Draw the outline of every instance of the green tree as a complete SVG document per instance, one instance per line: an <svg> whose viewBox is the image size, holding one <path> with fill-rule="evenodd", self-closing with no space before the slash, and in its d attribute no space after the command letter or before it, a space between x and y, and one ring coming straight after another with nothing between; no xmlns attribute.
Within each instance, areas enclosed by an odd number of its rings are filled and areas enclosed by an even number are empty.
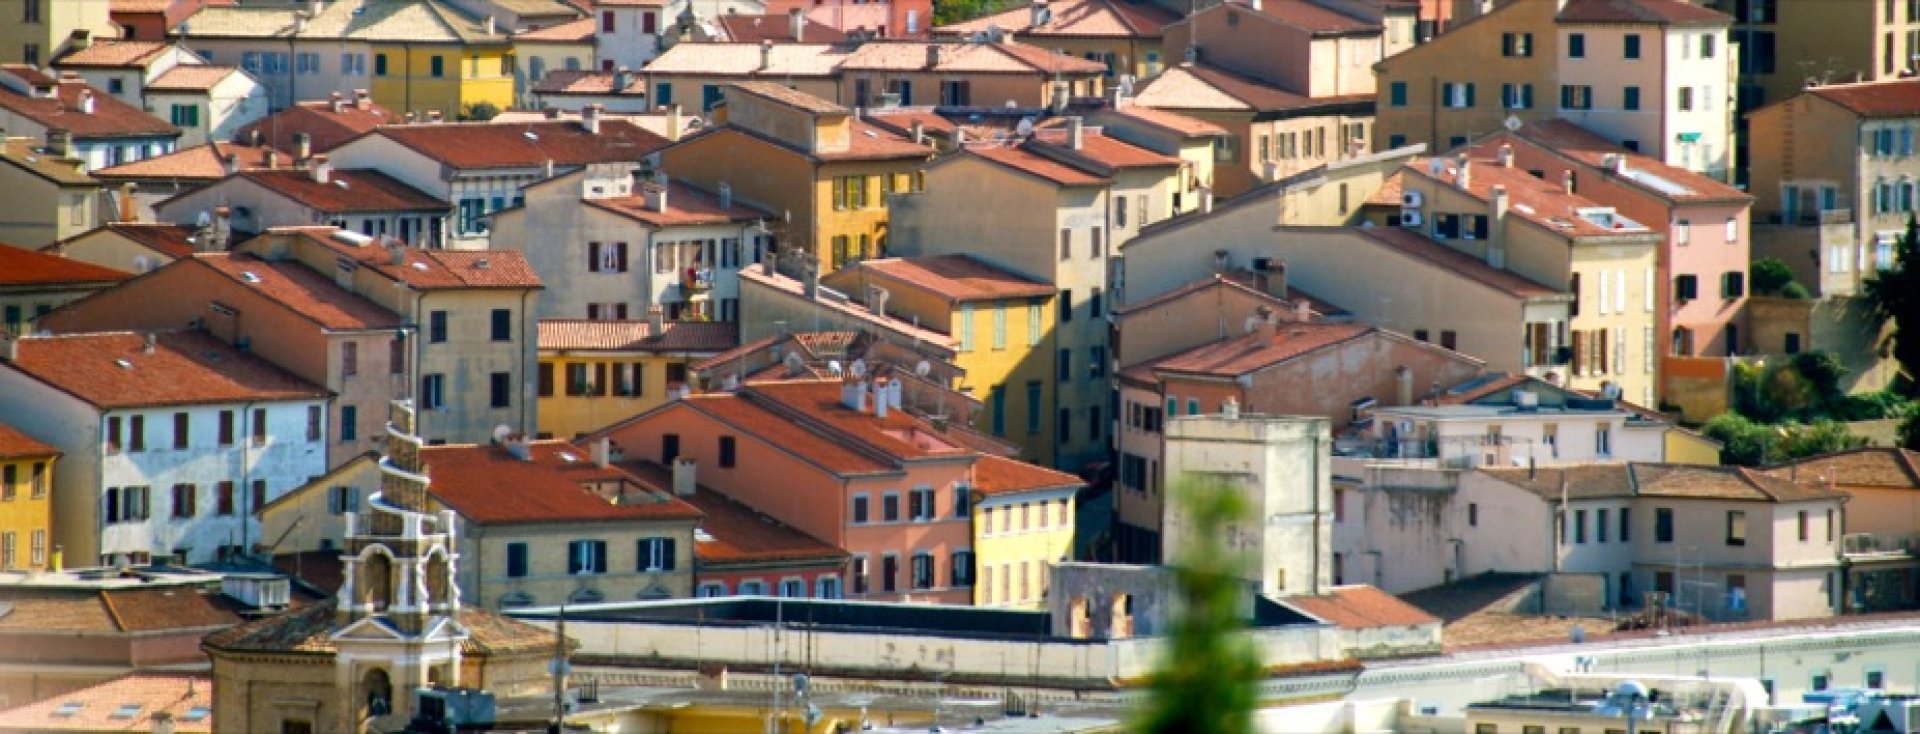
<svg viewBox="0 0 1920 734"><path fill-rule="evenodd" d="M1261 670L1258 655L1241 631L1246 627L1240 609L1248 585L1243 579L1245 558L1223 542L1226 533L1203 530L1225 528L1248 516L1245 500L1228 485L1184 478L1170 495L1186 507L1193 527L1204 531L1188 534L1175 571L1179 607L1174 618L1169 648L1152 677L1151 694L1129 730L1151 734L1246 734L1252 732Z"/></svg>
<svg viewBox="0 0 1920 734"><path fill-rule="evenodd" d="M1729 464L1747 466L1765 466L1804 457L1865 446L1867 439L1850 434L1845 423L1824 419L1805 424L1787 423L1772 425L1755 422L1742 415L1730 412L1717 416L1706 423L1702 430L1705 435L1722 443L1722 462Z"/></svg>
<svg viewBox="0 0 1920 734"><path fill-rule="evenodd" d="M1750 268L1750 276L1753 291L1758 294L1773 295L1794 281L1794 275L1790 267L1781 258L1767 257L1753 261Z"/></svg>
<svg viewBox="0 0 1920 734"><path fill-rule="evenodd" d="M1874 314L1881 322L1892 321L1892 328L1881 344L1882 353L1891 356L1899 366L1902 376L1898 386L1909 396L1916 395L1916 377L1920 377L1920 222L1910 215L1906 232L1897 242L1894 260L1891 267L1882 268L1864 282L1864 295Z"/></svg>
<svg viewBox="0 0 1920 734"><path fill-rule="evenodd" d="M467 120L478 121L490 121L500 113L499 108L490 102L483 101L469 107L466 116Z"/></svg>

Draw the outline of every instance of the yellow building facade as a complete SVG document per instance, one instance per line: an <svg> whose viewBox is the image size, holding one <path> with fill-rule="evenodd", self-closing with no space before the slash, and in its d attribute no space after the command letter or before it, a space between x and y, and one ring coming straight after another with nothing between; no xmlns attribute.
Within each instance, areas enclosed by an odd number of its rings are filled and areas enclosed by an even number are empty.
<svg viewBox="0 0 1920 734"><path fill-rule="evenodd" d="M1051 564L1071 558L1077 508L1074 494L1082 483L1073 476L998 458L988 458L976 465L973 543L977 570L973 586L975 606L1026 609L1046 609ZM1003 481L1003 474L1033 475L1010 484Z"/></svg>
<svg viewBox="0 0 1920 734"><path fill-rule="evenodd" d="M449 120L470 117L477 104L491 104L496 111L514 107L516 58L511 45L503 39L499 44L373 44L371 48L372 94L376 102L394 111L422 113L438 110Z"/></svg>
<svg viewBox="0 0 1920 734"><path fill-rule="evenodd" d="M0 570L47 569L52 559L50 532L52 515L51 494L53 466L60 453L57 449L32 438L5 424L0 424Z"/></svg>
<svg viewBox="0 0 1920 734"><path fill-rule="evenodd" d="M729 349L737 340L735 324L722 322L542 320L537 373L539 435L568 441L660 406L688 389L692 364Z"/></svg>

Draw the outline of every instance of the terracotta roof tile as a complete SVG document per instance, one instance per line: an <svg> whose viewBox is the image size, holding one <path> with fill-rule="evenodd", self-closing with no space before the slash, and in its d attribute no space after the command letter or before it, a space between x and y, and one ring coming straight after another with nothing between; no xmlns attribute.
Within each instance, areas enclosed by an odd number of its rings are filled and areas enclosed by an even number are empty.
<svg viewBox="0 0 1920 734"><path fill-rule="evenodd" d="M833 26L806 19L800 38L795 38L792 32L790 19L786 15L772 14L721 14L715 20L727 41L738 43L759 43L766 41L782 43L814 42L839 43L847 40L847 34Z"/></svg>
<svg viewBox="0 0 1920 734"><path fill-rule="evenodd" d="M856 267L844 269L828 277L837 283L848 278L864 283L870 280L882 280L920 290L956 303L1021 298L1042 298L1051 296L1057 291L1053 286L1026 278L963 254L906 258L887 258L860 262Z"/></svg>
<svg viewBox="0 0 1920 734"><path fill-rule="evenodd" d="M214 65L180 65L172 68L147 83L146 90L150 92L159 91L208 91L231 76L241 72L237 67Z"/></svg>
<svg viewBox="0 0 1920 734"><path fill-rule="evenodd" d="M995 496L1047 490L1077 489L1086 485L1085 481L1073 475L1009 458L991 455L982 455L973 465L973 489L987 496Z"/></svg>
<svg viewBox="0 0 1920 734"><path fill-rule="evenodd" d="M391 329L402 325L398 315L366 298L338 286L333 279L294 261L268 261L249 253L204 253L193 256L190 260L256 292L329 330Z"/></svg>
<svg viewBox="0 0 1920 734"><path fill-rule="evenodd" d="M1733 22L1732 17L1715 10L1679 0L1568 0L1556 18L1557 22L1564 23L1727 25Z"/></svg>
<svg viewBox="0 0 1920 734"><path fill-rule="evenodd" d="M29 286L88 284L111 284L132 277L126 273L53 254L19 248L0 243L0 289Z"/></svg>
<svg viewBox="0 0 1920 734"><path fill-rule="evenodd" d="M81 187L98 186L99 182L84 171L84 160L69 158L55 158L40 150L37 142L29 138L0 138L0 162L15 166L31 174L59 185ZM0 96L7 93L1 88Z"/></svg>
<svg viewBox="0 0 1920 734"><path fill-rule="evenodd" d="M590 452L565 441L533 441L529 446L531 460L518 459L501 446L428 446L420 452L433 482L428 491L438 500L464 518L479 525L538 523L626 522L654 520L690 520L702 517L697 509L668 492L655 491L638 483L621 468L601 468L591 460ZM628 484L617 504L587 489L585 483L622 482Z"/></svg>
<svg viewBox="0 0 1920 734"><path fill-rule="evenodd" d="M886 128L870 124L862 120L852 120L850 124L849 146L843 150L821 151L808 151L788 141L734 123L705 129L681 141L697 139L709 135L743 135L820 162L833 162L918 159L931 160L937 151L929 145L916 144Z"/></svg>
<svg viewBox="0 0 1920 734"><path fill-rule="evenodd" d="M1121 317L1218 288L1233 289L1269 303L1276 311L1291 312L1299 302L1305 301L1312 315L1323 317L1349 314L1344 309L1289 285L1287 298L1279 298L1259 288L1256 274L1245 270L1235 270L1195 280L1172 290L1142 301L1115 308L1114 313Z"/></svg>
<svg viewBox="0 0 1920 734"><path fill-rule="evenodd" d="M618 91L614 89L615 73L587 70L557 70L548 72L531 90L537 94L606 96L615 94L643 98L647 96L647 81L645 76L637 73L631 74L627 85Z"/></svg>
<svg viewBox="0 0 1920 734"><path fill-rule="evenodd" d="M1627 464L1616 463L1554 467L1541 467L1531 470L1523 468L1490 468L1477 470L1491 477L1528 491L1550 502L1558 502L1562 496L1561 489L1564 484L1568 500L1608 499L1633 496Z"/></svg>
<svg viewBox="0 0 1920 734"><path fill-rule="evenodd" d="M1439 625L1441 620L1404 601L1368 585L1334 586L1328 594L1313 596L1304 595L1287 597L1282 600L1285 604L1344 629L1352 630L1429 625Z"/></svg>
<svg viewBox="0 0 1920 734"><path fill-rule="evenodd" d="M1887 81L1821 85L1801 92L1826 100L1864 117L1873 118L1899 118L1920 116L1920 77Z"/></svg>
<svg viewBox="0 0 1920 734"><path fill-rule="evenodd" d="M888 473L895 469L891 464L847 447L817 431L802 426L763 405L745 398L740 393L710 393L693 395L672 405L676 408L692 410L733 427L743 433L792 454L827 471L842 475Z"/></svg>
<svg viewBox="0 0 1920 734"><path fill-rule="evenodd" d="M542 350L574 352L597 351L620 352L637 351L696 352L720 352L731 349L738 343L738 324L729 322L668 321L663 335L653 335L650 322L643 320L614 321L599 320L550 319L539 321L538 349Z"/></svg>
<svg viewBox="0 0 1920 734"><path fill-rule="evenodd" d="M1137 104L1132 104L1119 109L1117 113L1189 137L1224 137L1229 133L1223 128L1210 122L1168 111Z"/></svg>
<svg viewBox="0 0 1920 734"><path fill-rule="evenodd" d="M1358 324L1308 323L1288 322L1279 324L1270 336L1258 331L1218 341L1159 359L1150 363L1154 372L1234 377L1378 332L1374 327Z"/></svg>
<svg viewBox="0 0 1920 734"><path fill-rule="evenodd" d="M1244 0L1237 0L1226 4L1241 12L1251 12L1283 24L1311 32L1316 35L1332 35L1378 33L1382 30L1380 25L1334 11L1308 0L1283 0L1264 2L1259 10L1255 10Z"/></svg>
<svg viewBox="0 0 1920 734"><path fill-rule="evenodd" d="M200 589L182 585L163 587L101 590L99 594L121 630L127 632L144 632L190 628L217 627L223 628L241 622L240 604L216 590Z"/></svg>
<svg viewBox="0 0 1920 734"><path fill-rule="evenodd" d="M57 78L31 65L15 63L0 64L0 71L18 78L27 84L37 89L51 89L57 82Z"/></svg>
<svg viewBox="0 0 1920 734"><path fill-rule="evenodd" d="M541 28L518 32L514 36L515 42L593 43L596 33L596 18L588 17Z"/></svg>
<svg viewBox="0 0 1920 734"><path fill-rule="evenodd" d="M539 277L520 251L508 250L479 250L475 251L406 249L404 265L393 265L387 250L375 244L358 246L335 239L332 235L336 230L330 227L269 228L268 233L303 237L359 262L361 267L373 269L389 279L405 283L415 289L438 289L491 288L518 289L543 287Z"/></svg>
<svg viewBox="0 0 1920 734"><path fill-rule="evenodd" d="M112 39L97 39L85 48L73 50L54 60L52 66L57 69L74 68L143 68L173 45L165 42Z"/></svg>
<svg viewBox="0 0 1920 734"><path fill-rule="evenodd" d="M1178 16L1147 3L1131 3L1124 0L1054 0L1045 4L1050 16L1047 22L1037 26L1033 24L1032 7L1021 7L935 28L936 35L970 34L985 32L992 28L1015 33L1021 38L1113 38L1160 39L1164 26L1177 20Z"/></svg>
<svg viewBox="0 0 1920 734"><path fill-rule="evenodd" d="M1091 173L1020 147L1000 145L981 145L968 147L965 152L1007 168L1063 186L1099 186L1111 182L1107 177Z"/></svg>
<svg viewBox="0 0 1920 734"><path fill-rule="evenodd" d="M1656 240L1660 235L1643 223L1632 222L1617 214L1614 226L1608 226L1579 215L1580 210L1614 208L1569 191L1559 182L1548 182L1520 168L1501 166L1494 157L1480 157L1469 152L1469 173L1466 187L1459 186L1459 171L1457 159L1418 158L1409 162L1401 171L1409 177L1403 184L1404 188L1419 180L1438 183L1490 205L1494 186L1504 187L1510 198L1509 216L1531 222L1559 236L1569 238L1635 235ZM1433 171L1435 161L1439 162L1439 173Z"/></svg>
<svg viewBox="0 0 1920 734"><path fill-rule="evenodd" d="M601 120L598 134L589 133L581 123L560 121L522 124L452 123L383 127L377 133L438 162L460 169L540 167L550 160L557 165L570 166L611 162L635 162L671 142L625 120Z"/></svg>
<svg viewBox="0 0 1920 734"><path fill-rule="evenodd" d="M312 153L326 153L356 137L377 127L401 122L402 118L381 106L368 100L364 108L357 106L353 100L342 100L340 111L334 112L331 101L316 101L302 102L244 126L234 135L236 140L249 141L255 132L260 133L265 146L284 151L295 150L295 134L303 132L309 134Z"/></svg>
<svg viewBox="0 0 1920 734"><path fill-rule="evenodd" d="M1475 146L1474 155L1492 158L1496 156L1499 146L1515 141L1572 159L1590 168L1606 171L1625 184L1673 201L1752 201L1752 196L1734 187L1701 174L1667 164L1659 159L1634 152L1568 121L1554 119L1529 123L1515 133L1500 132L1483 139ZM1607 159L1611 156L1625 157L1625 176L1612 175Z"/></svg>
<svg viewBox="0 0 1920 734"><path fill-rule="evenodd" d="M175 259L188 257L196 252L196 244L188 240L196 235L192 227L165 223L137 222L115 222L49 246L45 249L58 251L77 239L95 234L104 230L120 236L133 243Z"/></svg>
<svg viewBox="0 0 1920 734"><path fill-rule="evenodd" d="M286 152L263 146L259 147L229 142L213 142L177 150L171 153L96 170L94 176L104 180L148 179L215 181L228 176L227 161L234 158L234 165L242 169L264 167L267 153L272 153L282 161L292 160Z"/></svg>
<svg viewBox="0 0 1920 734"><path fill-rule="evenodd" d="M852 111L846 107L820 97L800 91L779 83L759 81L748 81L730 85L729 93L742 92L786 106L816 115L850 115Z"/></svg>
<svg viewBox="0 0 1920 734"><path fill-rule="evenodd" d="M693 495L680 498L702 512L704 516L698 527L712 539L698 539L692 551L702 564L742 565L773 562L818 561L825 565L837 566L850 556L847 551L808 534L710 488L701 485ZM657 489L671 493L672 479L670 470L652 461L623 462L620 466Z"/></svg>
<svg viewBox="0 0 1920 734"><path fill-rule="evenodd" d="M1139 91L1135 98L1135 105L1163 109L1283 111L1325 106L1352 105L1372 105L1372 95L1309 97L1274 86L1263 81L1202 63L1176 65L1150 80Z"/></svg>
<svg viewBox="0 0 1920 734"><path fill-rule="evenodd" d="M817 431L830 432L833 439L862 447L868 452L888 456L895 462L931 458L966 456L976 451L945 437L924 421L901 410L892 410L883 418L872 412L855 411L841 403L842 384L838 381L786 381L780 382L751 383L735 393L752 402L769 407L789 420L805 424Z"/></svg>
<svg viewBox="0 0 1920 734"><path fill-rule="evenodd" d="M1037 130L1027 143L1029 147L1056 157L1084 160L1111 170L1175 167L1182 165L1181 159L1146 149L1106 135L1099 128L1083 129L1081 149L1069 148L1069 130L1049 128Z"/></svg>
<svg viewBox="0 0 1920 734"><path fill-rule="evenodd" d="M585 199L581 203L656 227L754 222L771 218L770 212L735 199L729 208L722 208L716 195L681 181L670 181L665 211L657 211L646 207L646 196L637 193L628 197Z"/></svg>
<svg viewBox="0 0 1920 734"><path fill-rule="evenodd" d="M933 108L901 108L863 110L863 120L902 136L910 135L913 123L917 122L921 124L923 132L950 137L956 126L954 122L940 115Z"/></svg>
<svg viewBox="0 0 1920 734"><path fill-rule="evenodd" d="M138 137L179 137L180 130L134 106L121 101L103 91L95 90L79 80L63 80L56 86L55 97L30 97L22 95L7 87L0 87L0 107L49 129L64 129L78 140ZM93 113L81 113L82 97L91 94L94 107Z"/></svg>
<svg viewBox="0 0 1920 734"><path fill-rule="evenodd" d="M324 388L307 382L255 356L238 351L202 332L169 332L156 334L156 347L151 354L143 351L144 336L129 332L24 337L17 341L19 358L7 365L102 409L256 401L319 399L328 396Z"/></svg>
<svg viewBox="0 0 1920 734"><path fill-rule="evenodd" d="M769 50L766 64L762 63L762 47L756 43L680 43L665 51L648 63L645 69L650 76L717 76L735 79L759 78L780 80L791 77L818 78L836 77L839 64L849 56L847 48L829 44L774 44Z"/></svg>
<svg viewBox="0 0 1920 734"><path fill-rule="evenodd" d="M3 422L0 422L0 459L12 459L32 457L58 456L62 453L59 449L38 440Z"/></svg>
<svg viewBox="0 0 1920 734"><path fill-rule="evenodd" d="M949 335L916 326L909 320L879 316L857 303L835 299L810 299L812 306L863 321L869 329L889 331L916 343L922 343L943 354L951 355L958 343ZM784 294L796 300L806 300L803 282L777 273L767 273L759 268L744 268L739 273L743 288L751 285Z"/></svg>
<svg viewBox="0 0 1920 734"><path fill-rule="evenodd" d="M312 172L304 169L257 169L239 172L237 176L310 208L328 213L398 212L444 212L451 209L449 204L374 169L334 169L326 183L316 181Z"/></svg>
<svg viewBox="0 0 1920 734"><path fill-rule="evenodd" d="M154 713L165 712L171 715L171 731L181 734L212 732L213 684L211 677L203 675L144 672L132 674L0 712L0 729L13 731L61 732L152 731Z"/></svg>
<svg viewBox="0 0 1920 734"><path fill-rule="evenodd" d="M1920 488L1920 453L1900 448L1869 447L1805 458L1776 468L1768 472L1776 476L1797 477L1802 480L1845 486L1864 486L1898 488Z"/></svg>
<svg viewBox="0 0 1920 734"><path fill-rule="evenodd" d="M1569 499L1590 499L1630 496L1685 498L1767 502L1787 502L1846 499L1847 495L1810 481L1797 482L1744 467L1687 465L1633 462L1625 464L1595 465L1538 469L1530 479L1528 469L1486 469L1478 470L1550 501L1558 501L1561 495L1561 477L1565 477Z"/></svg>
<svg viewBox="0 0 1920 734"><path fill-rule="evenodd" d="M883 40L862 44L841 62L840 69L850 71L924 71L932 73L994 73L1087 75L1104 73L1107 67L1103 64L1014 41L998 43L965 43L945 41ZM929 66L930 50L935 46L940 52L938 65Z"/></svg>
<svg viewBox="0 0 1920 734"><path fill-rule="evenodd" d="M482 18L437 0L340 0L321 5L318 14L305 21L299 37L316 42L333 39L373 42L480 45L505 45L512 41L506 33L488 33ZM247 4L239 7L204 7L189 17L190 38L288 38L294 29L294 12L305 12L306 6Z"/></svg>
<svg viewBox="0 0 1920 734"><path fill-rule="evenodd" d="M334 615L337 599L331 599L285 613L246 623L208 636L202 646L214 650L236 652L274 652L304 654L332 654L336 649L329 636L335 631ZM550 651L555 647L556 636L548 630L469 606L462 606L457 622L471 634L461 647L463 654L505 654Z"/></svg>
<svg viewBox="0 0 1920 734"><path fill-rule="evenodd" d="M97 592L38 594L20 594L7 592L0 594L0 602L11 608L8 613L0 616L0 631L37 633L58 632L98 632L113 633L121 631ZM12 658L20 652L10 649L4 657Z"/></svg>
<svg viewBox="0 0 1920 734"><path fill-rule="evenodd" d="M1460 252L1403 228L1389 227L1354 228L1354 231L1394 252L1479 283L1514 297L1524 299L1557 295L1562 292L1545 286L1512 272L1493 267L1475 257Z"/></svg>

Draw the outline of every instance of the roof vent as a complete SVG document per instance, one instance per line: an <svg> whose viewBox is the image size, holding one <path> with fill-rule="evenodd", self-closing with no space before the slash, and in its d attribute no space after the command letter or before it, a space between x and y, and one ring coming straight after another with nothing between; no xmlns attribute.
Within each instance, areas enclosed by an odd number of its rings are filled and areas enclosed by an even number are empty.
<svg viewBox="0 0 1920 734"><path fill-rule="evenodd" d="M474 264L474 268L480 270L485 270L490 269L490 260L482 258L477 260Z"/></svg>
<svg viewBox="0 0 1920 734"><path fill-rule="evenodd" d="M251 284L257 284L261 282L261 278L257 274L252 271L243 271L241 274L241 279L245 282Z"/></svg>
<svg viewBox="0 0 1920 734"><path fill-rule="evenodd" d="M116 359L115 364L122 369L132 369L133 365L131 362L125 359Z"/></svg>

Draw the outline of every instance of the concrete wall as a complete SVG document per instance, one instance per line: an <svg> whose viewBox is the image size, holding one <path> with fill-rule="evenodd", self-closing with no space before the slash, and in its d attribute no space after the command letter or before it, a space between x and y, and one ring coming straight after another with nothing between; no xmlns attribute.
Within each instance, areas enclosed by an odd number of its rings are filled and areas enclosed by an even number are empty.
<svg viewBox="0 0 1920 734"><path fill-rule="evenodd" d="M1209 415L1167 420L1166 467L1170 497L1209 485L1246 494L1250 517L1221 529L1193 526L1190 512L1176 496L1164 517L1163 556L1176 565L1194 533L1224 533L1226 546L1233 552L1245 554L1250 567L1248 576L1264 595L1323 594L1331 582L1330 545L1333 515L1328 452L1331 446L1329 424L1325 418L1260 416L1228 417Z"/></svg>
<svg viewBox="0 0 1920 734"><path fill-rule="evenodd" d="M33 249L81 234L103 223L106 213L99 208L98 186L62 186L51 183L37 174L12 165L0 165L0 188L9 194L0 204L0 241L12 246Z"/></svg>

